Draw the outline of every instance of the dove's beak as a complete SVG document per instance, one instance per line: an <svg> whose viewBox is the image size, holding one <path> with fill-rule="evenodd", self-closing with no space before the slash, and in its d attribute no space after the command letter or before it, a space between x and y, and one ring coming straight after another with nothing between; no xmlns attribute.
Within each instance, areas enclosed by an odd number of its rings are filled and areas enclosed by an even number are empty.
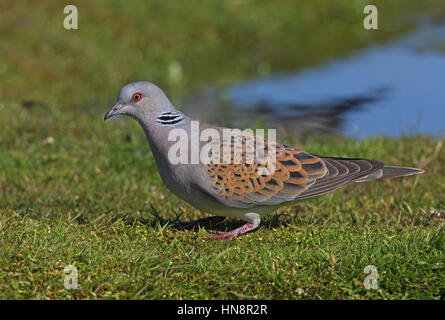
<svg viewBox="0 0 445 320"><path fill-rule="evenodd" d="M104 121L110 118L115 115L120 113L120 111L126 106L123 104L117 103L114 107L109 110L104 117Z"/></svg>

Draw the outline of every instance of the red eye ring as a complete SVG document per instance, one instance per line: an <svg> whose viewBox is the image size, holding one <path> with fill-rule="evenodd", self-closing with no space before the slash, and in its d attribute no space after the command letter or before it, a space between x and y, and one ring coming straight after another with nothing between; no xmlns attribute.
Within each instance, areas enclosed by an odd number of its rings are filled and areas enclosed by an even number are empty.
<svg viewBox="0 0 445 320"><path fill-rule="evenodd" d="M134 93L132 96L132 101L135 102L139 102L142 98L142 94L140 93Z"/></svg>

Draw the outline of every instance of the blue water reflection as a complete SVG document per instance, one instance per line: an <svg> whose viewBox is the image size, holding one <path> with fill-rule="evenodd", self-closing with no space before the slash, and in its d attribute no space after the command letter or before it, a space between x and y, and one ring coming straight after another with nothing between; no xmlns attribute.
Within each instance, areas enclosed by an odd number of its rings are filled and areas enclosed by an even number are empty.
<svg viewBox="0 0 445 320"><path fill-rule="evenodd" d="M445 25L423 27L409 35L385 45L372 46L352 54L345 58L333 60L311 69L290 73L276 75L239 84L228 91L228 99L237 107L248 113L256 113L260 110L269 117L275 117L283 119L304 118L305 114L318 113L337 113L340 122L335 129L350 136L363 137L379 134L396 137L402 134L430 134L444 137L445 129L445 55L443 51L445 43Z"/></svg>

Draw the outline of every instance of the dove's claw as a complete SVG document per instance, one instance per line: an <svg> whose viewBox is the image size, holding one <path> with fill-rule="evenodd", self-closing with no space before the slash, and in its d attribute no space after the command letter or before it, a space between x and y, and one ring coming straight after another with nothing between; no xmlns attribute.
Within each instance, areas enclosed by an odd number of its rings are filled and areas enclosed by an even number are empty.
<svg viewBox="0 0 445 320"><path fill-rule="evenodd" d="M245 233L254 229L258 227L259 223L246 223L246 224L238 228L228 232L217 231L213 230L208 230L209 233L215 234L216 235L208 236L207 239L221 240L225 240L229 241L232 240L239 235Z"/></svg>
<svg viewBox="0 0 445 320"><path fill-rule="evenodd" d="M216 234L221 235L226 234L226 232L214 230L208 230L208 232L212 234Z"/></svg>

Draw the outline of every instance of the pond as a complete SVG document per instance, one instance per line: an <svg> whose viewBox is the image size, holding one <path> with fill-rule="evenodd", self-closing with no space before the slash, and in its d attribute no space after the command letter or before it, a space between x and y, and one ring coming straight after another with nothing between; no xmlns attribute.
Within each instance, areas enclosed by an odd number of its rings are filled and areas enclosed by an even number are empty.
<svg viewBox="0 0 445 320"><path fill-rule="evenodd" d="M207 120L231 126L245 127L252 123L253 119L261 119L263 125L269 128L289 129L298 133L304 131L341 133L359 138L369 137L377 134L393 137L416 134L427 134L445 137L445 24L424 26L409 34L382 45L376 45L351 53L345 57L331 60L319 66L294 72L275 74L237 84L225 92L226 108L208 107L202 109L202 105L214 98L218 89L209 89L201 95L201 107L197 118L207 117Z"/></svg>

